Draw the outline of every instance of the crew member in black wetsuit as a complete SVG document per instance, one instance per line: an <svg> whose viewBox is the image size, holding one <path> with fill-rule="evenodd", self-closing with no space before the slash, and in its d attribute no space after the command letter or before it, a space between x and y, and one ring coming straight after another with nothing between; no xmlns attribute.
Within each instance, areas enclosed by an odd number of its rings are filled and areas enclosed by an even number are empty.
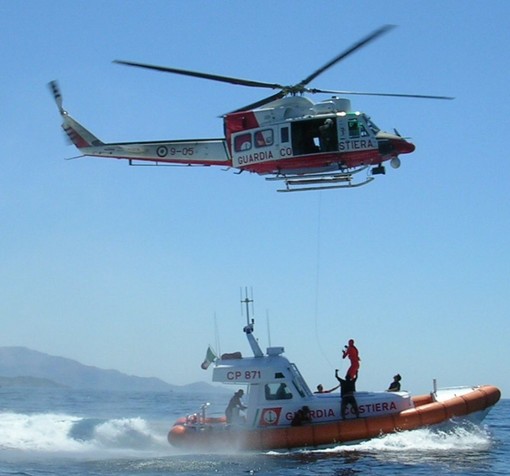
<svg viewBox="0 0 510 476"><path fill-rule="evenodd" d="M400 391L401 387L400 380L401 382L401 378L400 374L398 374L393 377L393 381L391 382L387 391L393 392L397 392Z"/></svg>
<svg viewBox="0 0 510 476"><path fill-rule="evenodd" d="M352 410L355 414L358 419L359 416L359 411L357 403L354 394L356 391L355 385L357 378L357 374L353 380L347 375L345 379L342 379L338 374L338 369L335 369L335 375L336 379L340 382L341 394L341 415L342 419L345 419L346 410L348 405L350 405Z"/></svg>
<svg viewBox="0 0 510 476"><path fill-rule="evenodd" d="M245 392L241 389L234 394L229 403L225 411L226 418L227 424L235 423L239 421L239 414L240 410L244 410L248 408L241 403L241 399Z"/></svg>

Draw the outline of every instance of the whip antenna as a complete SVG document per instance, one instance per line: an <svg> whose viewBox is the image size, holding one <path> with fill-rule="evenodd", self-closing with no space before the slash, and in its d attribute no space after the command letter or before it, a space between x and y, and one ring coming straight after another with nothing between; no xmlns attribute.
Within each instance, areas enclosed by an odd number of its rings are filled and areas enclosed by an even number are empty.
<svg viewBox="0 0 510 476"><path fill-rule="evenodd" d="M242 289L240 290L241 296L241 312L244 316L244 311L243 306L246 310L246 315L247 327L253 328L254 321L253 317L250 322L250 306L251 308L252 315L254 314L254 310L253 289L250 289L251 293L251 298L248 297L248 288L246 286L245 289L244 299L242 293Z"/></svg>
<svg viewBox="0 0 510 476"><path fill-rule="evenodd" d="M214 321L215 339L215 343L218 354L221 355L221 349L219 332L216 313L215 311L214 316Z"/></svg>
<svg viewBox="0 0 510 476"><path fill-rule="evenodd" d="M266 318L267 326L268 342L268 346L271 347L271 340L270 327L269 312L270 311L266 310Z"/></svg>
<svg viewBox="0 0 510 476"><path fill-rule="evenodd" d="M253 317L250 321L250 304L253 315L253 292L251 289L251 300L248 296L248 290L249 289L245 288L245 296L243 300L242 295L242 289L241 292L241 309L243 309L243 304L245 305L246 311L246 315L247 323L243 330L246 335L255 357L263 357L263 353L258 343L253 334L254 326L254 321Z"/></svg>

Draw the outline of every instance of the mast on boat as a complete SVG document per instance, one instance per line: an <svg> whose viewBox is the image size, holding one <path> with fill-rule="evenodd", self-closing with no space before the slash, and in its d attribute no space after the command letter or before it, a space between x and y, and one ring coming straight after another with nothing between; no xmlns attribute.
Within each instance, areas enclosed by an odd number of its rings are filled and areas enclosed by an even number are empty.
<svg viewBox="0 0 510 476"><path fill-rule="evenodd" d="M248 296L247 288L245 288L245 298L241 300L241 304L244 304L246 308L246 315L247 323L243 330L245 332L248 341L255 357L263 357L264 355L258 343L253 334L254 328L254 321L253 317L250 322L250 314L249 312L250 304L253 304L253 294L251 300Z"/></svg>

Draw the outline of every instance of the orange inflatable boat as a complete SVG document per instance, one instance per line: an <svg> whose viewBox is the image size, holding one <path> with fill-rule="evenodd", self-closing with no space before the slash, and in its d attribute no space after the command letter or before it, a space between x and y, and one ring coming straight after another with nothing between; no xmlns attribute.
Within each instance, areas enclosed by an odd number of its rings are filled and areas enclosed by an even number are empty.
<svg viewBox="0 0 510 476"><path fill-rule="evenodd" d="M319 447L372 438L384 434L427 427L445 422L453 418L470 417L476 422L481 421L490 408L500 400L500 390L493 386L470 387L440 390L432 394L412 398L415 407L396 413L379 416L363 417L325 422L313 422L305 423L300 426L264 426L257 428L247 428L244 424L227 425L224 418L211 419L198 417L178 420L167 435L171 445L183 448L199 450L241 449L250 450L263 450L306 447ZM339 395L335 396L339 407Z"/></svg>

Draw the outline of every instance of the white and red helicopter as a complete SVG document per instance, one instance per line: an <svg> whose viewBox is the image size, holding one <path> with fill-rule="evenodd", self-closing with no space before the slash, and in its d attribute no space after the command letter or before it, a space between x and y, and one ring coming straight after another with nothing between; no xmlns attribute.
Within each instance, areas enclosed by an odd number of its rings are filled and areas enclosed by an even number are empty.
<svg viewBox="0 0 510 476"><path fill-rule="evenodd" d="M150 162L154 164L177 164L189 166L221 166L268 176L267 180L282 181L285 185L281 192L355 187L369 183L376 175L385 173L384 162L389 161L394 169L400 166L399 155L414 152L415 146L397 133L382 132L365 113L352 111L350 101L336 95L370 95L438 99L453 99L441 96L325 90L307 87L309 83L337 63L385 33L394 26L386 25L369 34L295 85L283 85L126 61L114 61L119 64L251 87L277 89L278 93L224 115L225 138L114 143L104 143L75 120L63 109L61 93L55 80L49 84L63 120L62 127L82 155L126 159L133 165ZM316 93L335 94L331 97L316 104L303 96L303 93ZM355 175L366 170L366 176Z"/></svg>

